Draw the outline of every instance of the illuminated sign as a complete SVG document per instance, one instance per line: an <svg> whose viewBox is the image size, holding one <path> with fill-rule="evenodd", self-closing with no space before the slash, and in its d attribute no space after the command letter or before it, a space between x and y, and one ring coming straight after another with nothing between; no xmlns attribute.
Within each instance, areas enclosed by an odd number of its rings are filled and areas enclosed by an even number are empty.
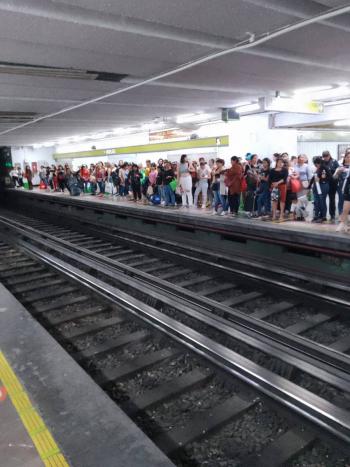
<svg viewBox="0 0 350 467"><path fill-rule="evenodd" d="M315 101L305 101L299 98L273 97L275 98L264 98L259 101L260 107L261 105L263 111L280 112L300 113L309 114L318 114L323 113L324 107L322 103Z"/></svg>

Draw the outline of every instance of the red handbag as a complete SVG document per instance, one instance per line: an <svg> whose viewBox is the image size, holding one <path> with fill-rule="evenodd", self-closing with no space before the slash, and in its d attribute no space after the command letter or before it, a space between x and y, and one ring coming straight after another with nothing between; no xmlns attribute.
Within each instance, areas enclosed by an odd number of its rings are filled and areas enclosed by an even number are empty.
<svg viewBox="0 0 350 467"><path fill-rule="evenodd" d="M302 189L302 185L299 179L293 178L290 179L290 184L291 192L293 193L297 193L301 191Z"/></svg>
<svg viewBox="0 0 350 467"><path fill-rule="evenodd" d="M41 180L39 187L41 189L46 189L47 188L44 182L42 181Z"/></svg>
<svg viewBox="0 0 350 467"><path fill-rule="evenodd" d="M241 180L241 192L246 192L247 190L247 182L245 177L244 176Z"/></svg>

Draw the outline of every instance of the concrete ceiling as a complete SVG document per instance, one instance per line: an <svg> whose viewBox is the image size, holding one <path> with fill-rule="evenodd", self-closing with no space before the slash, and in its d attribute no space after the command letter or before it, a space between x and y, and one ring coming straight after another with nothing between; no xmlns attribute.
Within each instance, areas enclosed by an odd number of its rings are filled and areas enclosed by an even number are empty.
<svg viewBox="0 0 350 467"><path fill-rule="evenodd" d="M37 76L0 71L0 132L16 126L15 120L5 121L2 112L26 112L41 115L49 114L126 86L208 54L228 48L247 37L247 32L259 35L321 13L331 8L343 5L345 1L331 0L142 0L30 0L0 0L0 62L92 71L128 75L121 82ZM215 112L221 107L230 107L239 102L254 99L277 90L289 93L296 88L348 81L350 69L350 15L343 15L319 24L315 24L241 53L231 54L159 81L0 136L0 144L23 145L55 140L64 137L147 123L158 117L171 119L180 114L202 111Z"/></svg>

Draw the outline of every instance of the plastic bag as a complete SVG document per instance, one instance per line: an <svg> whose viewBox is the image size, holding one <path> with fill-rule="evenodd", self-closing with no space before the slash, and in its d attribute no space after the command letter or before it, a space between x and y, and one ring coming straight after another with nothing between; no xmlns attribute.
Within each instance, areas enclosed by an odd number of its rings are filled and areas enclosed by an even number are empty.
<svg viewBox="0 0 350 467"><path fill-rule="evenodd" d="M108 181L105 185L105 195L107 195L108 196L113 195L113 184L109 182Z"/></svg>
<svg viewBox="0 0 350 467"><path fill-rule="evenodd" d="M23 188L29 190L29 183L27 178L25 177L24 176L22 180L23 182Z"/></svg>
<svg viewBox="0 0 350 467"><path fill-rule="evenodd" d="M299 179L295 178L291 178L290 180L290 184L291 192L293 193L297 193L301 191L303 187Z"/></svg>
<svg viewBox="0 0 350 467"><path fill-rule="evenodd" d="M177 187L177 181L178 180L174 179L169 183L169 185L173 192L174 191L175 191Z"/></svg>

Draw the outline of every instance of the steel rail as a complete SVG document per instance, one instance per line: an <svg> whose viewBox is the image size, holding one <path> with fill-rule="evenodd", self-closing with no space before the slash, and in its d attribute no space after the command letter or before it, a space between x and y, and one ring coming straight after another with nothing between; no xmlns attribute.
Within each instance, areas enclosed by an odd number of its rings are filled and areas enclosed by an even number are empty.
<svg viewBox="0 0 350 467"><path fill-rule="evenodd" d="M23 226L20 222L0 216L0 223L14 226L14 228L25 229L30 232L57 243L63 247L68 248L78 253L110 265L115 268L130 276L136 277L140 280L150 285L156 290L165 291L169 294L179 297L184 300L197 305L210 312L216 312L230 316L230 322L243 326L246 331L254 332L273 340L300 352L304 353L306 357L310 356L339 370L346 371L350 374L350 357L337 351L306 339L299 335L293 334L288 331L274 326L261 320L248 316L237 309L231 308L207 298L202 297L159 278L155 278L151 275L119 262L117 259L111 259L83 247L79 247L63 239L58 238L51 234L40 232L29 226ZM233 269L222 266L218 266L219 270L224 270L234 274L238 274ZM307 289L301 289L300 294L303 298L307 293ZM339 301L334 303L328 300L333 305L339 305ZM347 302L343 301L342 305L350 306ZM322 295L317 295L317 299L323 299ZM293 291L297 291L295 285ZM241 275L245 274L240 271ZM209 265L205 263L206 267Z"/></svg>
<svg viewBox="0 0 350 467"><path fill-rule="evenodd" d="M108 259L97 253L93 253L83 248L78 248L79 253L73 252L76 247L70 248L71 244L63 240L58 241L61 247L57 247L58 239L49 239L48 234L27 231L20 227L13 226L9 222L9 227L29 239L37 243L43 248L50 248L62 255L81 264L91 266L93 260L97 270L116 280L128 285L135 279L135 288L146 293L150 294L149 285L153 287L151 296L172 305L177 301L179 307L184 301L190 308L189 316L195 316L195 306L201 311L196 313L199 320L203 314L210 320L213 326L217 326L219 331L223 331L225 326L235 330L235 338L240 332L243 343L249 337L256 348L260 348L264 344L266 352L276 357L276 353L284 352L289 354L288 363L295 365L295 358L300 358L303 353L303 365L299 365L301 370L309 372L318 367L318 371L315 376L342 390L350 381L350 357L346 355L319 345L301 337L280 329L258 320L251 318L240 312L236 312L236 321L224 319L214 314L215 309L221 311L226 308L222 305L212 301L212 306L208 307L209 300L196 300L194 294L186 293L183 289L173 285L157 279L158 284L154 282L154 278L146 273L139 273L133 268ZM150 280L142 280L139 276L144 276ZM122 271L118 270L117 265L124 267ZM35 230L29 227L25 229Z"/></svg>
<svg viewBox="0 0 350 467"><path fill-rule="evenodd" d="M238 378L289 409L343 442L350 444L350 419L347 411L340 408L305 389L277 375L183 324L145 304L105 282L47 253L43 253L40 249L22 241L21 248L32 256L90 289L117 304L126 311L138 317L155 328L165 333L178 342L205 358L217 367Z"/></svg>
<svg viewBox="0 0 350 467"><path fill-rule="evenodd" d="M126 242L134 244L142 248L152 249L158 253L164 253L167 257L171 256L178 260L181 259L193 264L195 263L201 266L213 268L218 272L228 273L233 275L240 279L244 277L251 280L268 284L274 288L278 287L283 289L290 293L297 293L303 296L309 296L317 300L327 301L331 304L349 308L350 304L348 300L328 295L292 284L287 283L279 280L255 273L242 270L239 270L239 274L234 268L220 264L215 260L215 256L209 252L207 256L212 256L212 261L202 259L189 254L177 251L172 251L159 245L154 246L140 240L134 240L128 236L124 237L115 233L111 234L105 232L101 235L107 239L109 234L114 241L120 239ZM17 222L0 215L0 219L15 223ZM292 277L306 280L306 276L299 277L296 272ZM282 269L275 269L276 274L285 274ZM350 293L350 288L345 286L340 288ZM191 247L189 252L197 250ZM326 283L331 287L332 281ZM175 241L170 244L176 247ZM91 235L96 235L96 233L91 231ZM167 243L163 240L160 240L160 243ZM221 260L223 260L223 255L219 255ZM312 276L309 280L313 281ZM183 251L183 246L180 247ZM270 267L273 271L273 266Z"/></svg>

